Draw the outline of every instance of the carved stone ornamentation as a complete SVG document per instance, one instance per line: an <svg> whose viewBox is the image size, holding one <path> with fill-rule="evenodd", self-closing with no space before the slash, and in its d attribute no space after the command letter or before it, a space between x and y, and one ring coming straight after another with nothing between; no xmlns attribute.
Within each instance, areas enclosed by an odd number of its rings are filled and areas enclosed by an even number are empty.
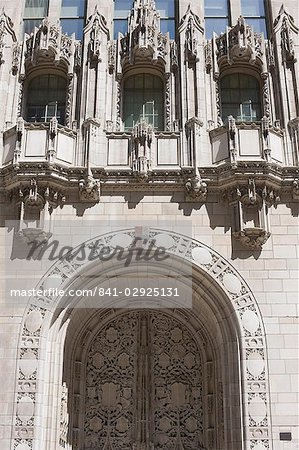
<svg viewBox="0 0 299 450"><path fill-rule="evenodd" d="M148 62L157 62L159 59L165 66L166 72L170 72L171 58L170 44L169 33L163 35L160 31L160 16L156 9L154 0L135 0L130 14L128 26L128 32L124 37L120 34L118 43L119 53L118 72L120 73L125 63L134 64L139 58Z"/></svg>
<svg viewBox="0 0 299 450"><path fill-rule="evenodd" d="M268 208L279 201L279 197L273 190L269 189L265 186L261 186L257 187L254 179L249 179L247 187L241 187L239 186L225 195L228 204L233 205L234 209L234 213L236 218L235 223L235 228L232 233L235 239L239 240L242 244L252 250L260 250L271 235L269 228L268 213Z"/></svg>
<svg viewBox="0 0 299 450"><path fill-rule="evenodd" d="M48 18L45 18L39 27L34 29L34 30L30 36L26 35L25 34L23 62L25 66L30 63L35 66L39 60L45 60L57 64L60 62L64 62L68 67L68 74L73 73L75 68L74 62L77 49L77 47L81 45L75 40L74 35L69 37L63 33L61 27L50 23ZM24 75L24 67L21 72L21 75Z"/></svg>
<svg viewBox="0 0 299 450"><path fill-rule="evenodd" d="M133 127L131 137L132 135L133 151L133 173L141 180L146 179L151 171L151 145L153 140L154 134L152 126L144 122L139 122Z"/></svg>
<svg viewBox="0 0 299 450"><path fill-rule="evenodd" d="M206 200L208 188L207 190L207 183L201 179L200 175L199 174L187 179L187 180L185 184L186 193L189 198L193 200L204 202Z"/></svg>
<svg viewBox="0 0 299 450"><path fill-rule="evenodd" d="M52 188L38 185L37 180L32 178L29 186L21 186L17 194L13 190L12 196L18 195L20 208L20 229L17 234L25 243L38 242L45 242L50 238L52 234L49 228L50 224L49 220L52 210L58 206L63 204L65 200L64 194Z"/></svg>
<svg viewBox="0 0 299 450"><path fill-rule="evenodd" d="M0 65L4 63L3 56L3 52L5 45L6 35L10 35L13 42L16 42L16 38L15 33L13 29L13 24L10 18L6 15L4 11L1 13L0 20Z"/></svg>
<svg viewBox="0 0 299 450"><path fill-rule="evenodd" d="M85 35L88 35L89 39L88 46L88 57L89 61L93 61L93 62L97 63L101 61L101 52L106 52L107 48L103 48L103 44L106 40L103 39L103 35L107 36L109 35L109 31L107 27L106 20L98 11L97 5L93 14L89 19L86 27L84 31Z"/></svg>
<svg viewBox="0 0 299 450"><path fill-rule="evenodd" d="M217 50L216 54L217 58L217 64L220 65L224 61L229 63L230 65L241 61L253 64L258 60L262 67L264 63L265 49L264 35L254 32L251 26L247 25L245 19L241 16L240 16L235 26L231 28L227 28L226 32L219 37L215 35L214 38L215 47Z"/></svg>
<svg viewBox="0 0 299 450"><path fill-rule="evenodd" d="M109 323L98 333L91 345L88 356L86 386L85 421L85 448L96 446L100 448L119 449L135 448L140 449L165 449L173 448L184 449L195 445L198 450L203 449L202 365L197 345L189 331L174 318L160 312L128 312Z"/></svg>
<svg viewBox="0 0 299 450"><path fill-rule="evenodd" d="M295 21L293 17L285 11L284 5L282 5L279 12L278 16L274 22L274 33L278 32L280 29L281 48L283 60L285 62L293 64L296 62L295 51L294 34L298 34L299 30L297 26L295 25Z"/></svg>
<svg viewBox="0 0 299 450"><path fill-rule="evenodd" d="M79 195L80 201L85 202L98 202L100 199L100 186L99 181L94 179L92 174L90 170L89 169L89 173L87 177L79 181Z"/></svg>
<svg viewBox="0 0 299 450"><path fill-rule="evenodd" d="M66 384L67 383L63 383L61 391L61 400L60 421L60 446L65 447L67 442L68 426L69 421L68 404L68 390Z"/></svg>

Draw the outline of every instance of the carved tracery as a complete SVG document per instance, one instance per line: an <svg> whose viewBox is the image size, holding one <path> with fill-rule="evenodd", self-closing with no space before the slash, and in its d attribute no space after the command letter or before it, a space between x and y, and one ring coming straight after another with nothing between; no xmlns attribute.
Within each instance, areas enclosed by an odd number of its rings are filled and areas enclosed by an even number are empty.
<svg viewBox="0 0 299 450"><path fill-rule="evenodd" d="M174 448L203 450L202 364L197 344L189 331L176 319L160 312L134 312L125 313L106 325L97 335L91 345L87 359L84 449L105 448L109 442L110 448L125 449L167 449Z"/></svg>

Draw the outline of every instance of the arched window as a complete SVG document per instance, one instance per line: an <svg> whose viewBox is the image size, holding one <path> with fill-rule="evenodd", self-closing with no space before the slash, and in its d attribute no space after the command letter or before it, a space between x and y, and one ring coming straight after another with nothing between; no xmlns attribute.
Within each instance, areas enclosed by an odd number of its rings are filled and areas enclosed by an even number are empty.
<svg viewBox="0 0 299 450"><path fill-rule="evenodd" d="M45 74L33 78L28 87L27 96L27 101L26 120L30 122L46 122L55 116L60 124L64 124L66 99L67 83L66 79L60 76L49 74Z"/></svg>
<svg viewBox="0 0 299 450"><path fill-rule="evenodd" d="M221 99L222 117L225 121L230 114L238 121L252 121L259 120L261 116L260 88L258 80L253 76L240 73L237 73L225 76L221 80L220 84L221 90Z"/></svg>
<svg viewBox="0 0 299 450"><path fill-rule="evenodd" d="M124 84L123 101L123 120L124 118L125 129L131 129L137 122L144 121L151 125L158 130L162 130L164 122L163 113L163 83L160 77L150 74L143 74L145 73L132 76L126 79Z"/></svg>

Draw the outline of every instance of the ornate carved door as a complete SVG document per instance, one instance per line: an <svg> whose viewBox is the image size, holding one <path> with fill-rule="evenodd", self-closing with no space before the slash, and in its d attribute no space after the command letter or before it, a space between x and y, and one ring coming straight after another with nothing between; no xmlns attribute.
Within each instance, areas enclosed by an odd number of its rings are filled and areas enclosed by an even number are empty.
<svg viewBox="0 0 299 450"><path fill-rule="evenodd" d="M99 449L131 450L202 449L203 427L202 392L202 366L198 347L189 330L177 319L161 311L133 311L116 317L97 334L90 347L87 360L85 412L84 419L84 450Z"/></svg>

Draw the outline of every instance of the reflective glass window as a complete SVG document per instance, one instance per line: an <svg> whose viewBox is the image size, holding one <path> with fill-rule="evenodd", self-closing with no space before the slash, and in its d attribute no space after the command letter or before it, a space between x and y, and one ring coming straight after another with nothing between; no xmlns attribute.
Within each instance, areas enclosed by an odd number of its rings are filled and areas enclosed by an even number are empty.
<svg viewBox="0 0 299 450"><path fill-rule="evenodd" d="M254 77L249 75L237 73L237 74L228 75L223 77L220 82L221 90L221 97L222 119L227 122L227 117L231 115L238 121L252 121L259 120L261 116L260 88L258 80Z"/></svg>
<svg viewBox="0 0 299 450"><path fill-rule="evenodd" d="M61 9L61 16L60 21L62 28L63 32L70 36L75 33L75 39L81 40L83 36L83 30L85 22L85 18L86 2L85 0L62 0Z"/></svg>
<svg viewBox="0 0 299 450"><path fill-rule="evenodd" d="M48 13L49 0L25 0L25 3L23 19L23 29L24 33L30 34L34 29L34 28L39 26L44 17L47 17Z"/></svg>
<svg viewBox="0 0 299 450"><path fill-rule="evenodd" d="M65 78L50 74L47 74L39 76L32 79L28 87L27 97L26 120L29 122L47 122L55 116L60 124L64 124L65 116L66 93L67 89L67 82Z"/></svg>
<svg viewBox="0 0 299 450"><path fill-rule="evenodd" d="M124 118L125 129L130 129L138 122L144 121L151 125L158 130L162 130L164 121L163 116L163 107L164 103L163 98L163 83L160 77L149 74L140 74L129 77L125 82L123 96L123 120Z"/></svg>
<svg viewBox="0 0 299 450"><path fill-rule="evenodd" d="M225 32L226 28L229 24L229 15L228 0L205 0L205 35L207 39L211 39L214 31L218 35Z"/></svg>

